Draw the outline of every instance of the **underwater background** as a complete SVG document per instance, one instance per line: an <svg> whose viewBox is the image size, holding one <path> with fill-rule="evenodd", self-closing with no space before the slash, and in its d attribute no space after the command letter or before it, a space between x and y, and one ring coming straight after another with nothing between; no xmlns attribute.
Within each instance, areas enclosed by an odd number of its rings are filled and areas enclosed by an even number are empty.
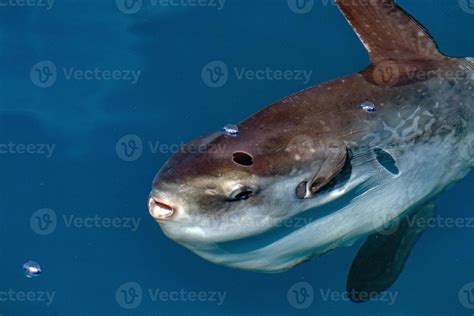
<svg viewBox="0 0 474 316"><path fill-rule="evenodd" d="M414 248L399 279L384 297L362 304L350 303L344 293L347 273L361 242L305 263L281 274L262 274L225 268L207 262L165 237L148 212L146 203L154 175L181 144L197 136L218 130L227 123L237 123L267 105L305 88L363 69L368 65L368 54L335 5L329 0L65 0L0 0L0 7L0 211L0 315L371 315L474 315L474 202L472 173L437 198L438 214L444 219L458 220L459 225L437 225L426 232ZM474 56L474 0L398 0L399 4L429 30L444 53L451 56ZM258 78L240 76L243 70L290 71L287 77L279 80L268 75ZM25 275L21 265L31 260L38 262L43 272L39 275Z"/></svg>

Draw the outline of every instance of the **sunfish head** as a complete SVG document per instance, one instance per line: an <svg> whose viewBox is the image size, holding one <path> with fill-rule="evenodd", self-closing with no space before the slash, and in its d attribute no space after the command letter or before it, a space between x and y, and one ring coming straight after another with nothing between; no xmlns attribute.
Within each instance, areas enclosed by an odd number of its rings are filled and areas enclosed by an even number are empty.
<svg viewBox="0 0 474 316"><path fill-rule="evenodd" d="M240 136L232 137L219 132L197 139L186 145L166 163L155 177L148 204L150 214L160 225L164 233L170 238L208 260L212 262L237 268L269 272L285 270L308 258L308 251L299 252L298 247L292 247L292 236L318 218L312 217L295 219L309 209L319 207L319 217L342 206L335 202L367 179L367 174L354 177L349 150L337 143L329 144L314 140L312 136L297 133L292 135L283 129L279 132L264 132L258 129L248 129L243 125ZM287 243L279 245L284 239Z"/></svg>

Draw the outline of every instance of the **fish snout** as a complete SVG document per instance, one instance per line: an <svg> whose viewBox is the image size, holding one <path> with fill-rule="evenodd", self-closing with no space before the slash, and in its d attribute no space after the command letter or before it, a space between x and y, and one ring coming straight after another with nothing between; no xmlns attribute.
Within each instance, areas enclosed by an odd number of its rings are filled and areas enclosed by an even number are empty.
<svg viewBox="0 0 474 316"><path fill-rule="evenodd" d="M149 197L148 204L148 209L150 214L154 219L162 221L170 220L172 218L176 211L176 207L175 207L169 203L152 195Z"/></svg>

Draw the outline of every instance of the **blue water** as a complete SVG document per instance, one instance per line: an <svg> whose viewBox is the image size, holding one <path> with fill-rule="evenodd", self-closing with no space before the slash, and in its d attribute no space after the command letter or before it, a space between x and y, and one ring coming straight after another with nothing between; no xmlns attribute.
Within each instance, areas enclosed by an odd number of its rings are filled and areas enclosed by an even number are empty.
<svg viewBox="0 0 474 316"><path fill-rule="evenodd" d="M360 245L339 250L301 265L286 273L267 275L235 270L210 264L166 238L148 214L146 201L154 175L171 154L175 145L243 119L270 103L304 88L362 69L368 64L367 54L335 6L318 0L310 12L298 15L290 10L286 0L228 0L221 10L210 6L192 7L165 5L154 6L147 0L136 14L124 14L113 0L66 1L54 3L51 8L36 6L15 6L10 2L0 6L0 144L13 144L0 157L0 237L0 311L1 315L406 315L469 315L474 313L458 295L464 285L474 281L473 224L458 228L437 227L429 230L415 247L400 278L389 291L397 297L393 302L381 300L356 305L341 297L352 258ZM400 0L400 4L428 28L445 54L456 56L474 56L474 10L462 10L457 1L439 0L408 1ZM437 201L440 217L468 220L472 216L474 175L470 175L440 196ZM233 68L299 70L313 71L309 80L260 80L238 79ZM203 67L213 61L223 61L229 68L228 80L215 89L201 75ZM20 266L31 259L42 267L41 276L26 278ZM302 295L297 302L292 287L302 281L314 290L314 299ZM94 69L118 71L112 80L112 74L92 75L87 81L79 72ZM123 137L137 145L124 154L119 141ZM123 70L139 73L138 81L132 82ZM166 144L159 152L152 153L149 144ZM70 69L80 71L69 77ZM159 289L161 296L152 296Z"/></svg>

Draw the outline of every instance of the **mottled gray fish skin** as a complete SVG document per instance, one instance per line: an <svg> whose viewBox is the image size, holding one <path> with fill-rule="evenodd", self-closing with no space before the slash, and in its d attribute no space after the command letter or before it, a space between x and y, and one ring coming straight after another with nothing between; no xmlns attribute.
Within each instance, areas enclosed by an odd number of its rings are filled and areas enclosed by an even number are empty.
<svg viewBox="0 0 474 316"><path fill-rule="evenodd" d="M450 58L441 54L425 30L391 0L374 0L364 7L352 5L350 1L338 0L338 5L368 50L372 64L361 72L310 88L267 107L238 125L240 132L239 137L229 137L220 132L199 138L189 143L166 163L155 177L149 204L150 213L158 222L166 235L209 261L237 268L266 272L280 272L304 261L339 247L353 244L357 239L370 235L389 222L409 213L417 206L428 202L450 184L464 177L474 165L473 134L474 60L470 58ZM375 148L390 155L399 171L395 175L376 159ZM359 107L364 102L373 102L377 111L369 113ZM235 161L235 153L244 153L244 163ZM342 175L349 175L349 179L342 179Z"/></svg>

